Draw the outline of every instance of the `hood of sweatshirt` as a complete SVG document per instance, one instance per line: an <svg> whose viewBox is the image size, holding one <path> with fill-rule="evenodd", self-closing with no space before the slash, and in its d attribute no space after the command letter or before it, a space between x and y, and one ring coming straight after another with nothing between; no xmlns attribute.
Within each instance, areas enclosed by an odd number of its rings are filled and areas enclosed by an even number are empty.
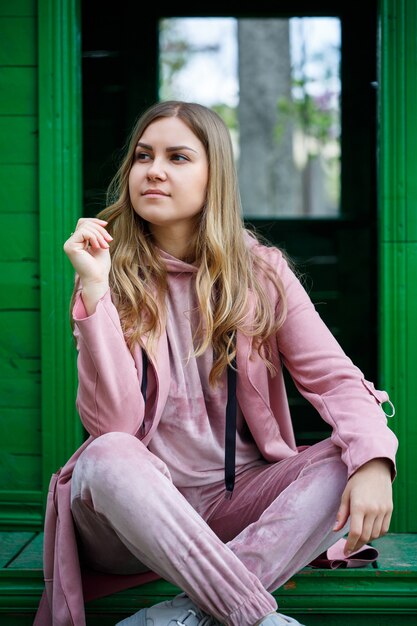
<svg viewBox="0 0 417 626"><path fill-rule="evenodd" d="M168 272L177 274L182 273L197 273L198 269L197 265L186 262L175 257L170 254L159 248L158 249L160 256L164 261L166 265Z"/></svg>
<svg viewBox="0 0 417 626"><path fill-rule="evenodd" d="M234 490L235 478L235 460L236 438L237 403L236 392L236 361L234 358L232 367L227 367L227 401L225 409L225 447L224 454L225 458L224 465L225 473L224 477L225 487L225 497L230 498ZM158 248L158 252L166 264L167 271L171 276L176 283L176 276L185 274L190 276L197 273L198 269L196 264L185 262ZM146 399L146 387L143 395ZM251 236L249 240L254 241ZM247 245L252 245L249 241Z"/></svg>
<svg viewBox="0 0 417 626"><path fill-rule="evenodd" d="M160 248L157 249L161 257L166 263L167 271L171 273L197 273L198 267L196 263L189 263L179 259L173 256ZM254 236L246 229L244 233L244 238L246 245L250 248L254 246L258 243Z"/></svg>

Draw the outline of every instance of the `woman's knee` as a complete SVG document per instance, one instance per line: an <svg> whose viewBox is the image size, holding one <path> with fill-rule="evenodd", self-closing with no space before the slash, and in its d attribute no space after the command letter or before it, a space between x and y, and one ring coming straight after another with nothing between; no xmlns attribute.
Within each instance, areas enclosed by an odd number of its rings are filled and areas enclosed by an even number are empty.
<svg viewBox="0 0 417 626"><path fill-rule="evenodd" d="M77 462L78 466L87 466L91 468L98 467L102 468L105 464L113 465L121 461L123 462L128 459L133 455L135 458L142 455L146 449L142 442L132 435L122 432L108 432L94 439L81 454Z"/></svg>
<svg viewBox="0 0 417 626"><path fill-rule="evenodd" d="M141 449L146 450L146 448L142 442L135 436L125 432L120 432L116 431L103 434L93 440L82 454L87 456L96 455L100 457L100 458L113 457L118 454L129 453L132 448L135 452L135 454L141 454Z"/></svg>
<svg viewBox="0 0 417 626"><path fill-rule="evenodd" d="M169 472L165 464L148 450L144 444L135 436L122 432L110 432L102 435L93 440L82 453L77 461L73 474L73 485L76 491L80 491L81 483L84 488L91 489L97 481L102 487L103 483L110 485L133 472L137 480L147 474L147 467L155 468L162 473L169 476Z"/></svg>

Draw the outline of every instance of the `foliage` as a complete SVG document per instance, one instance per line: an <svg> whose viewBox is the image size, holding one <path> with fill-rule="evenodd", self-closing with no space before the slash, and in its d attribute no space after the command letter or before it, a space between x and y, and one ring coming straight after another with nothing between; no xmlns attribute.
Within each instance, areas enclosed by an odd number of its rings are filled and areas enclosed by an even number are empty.
<svg viewBox="0 0 417 626"><path fill-rule="evenodd" d="M186 66L190 61L194 53L209 52L217 52L217 46L212 46L196 47L184 38L180 21L173 19L166 19L161 21L160 30L160 39L161 45L160 56L161 60L160 83L160 93L163 99L175 97L175 78ZM237 130L237 112L236 108L220 102L211 106L222 118L230 130Z"/></svg>
<svg viewBox="0 0 417 626"><path fill-rule="evenodd" d="M185 39L181 33L181 28L175 19L166 19L161 21L160 26L160 41L161 45L160 54L161 63L159 85L159 90L163 99L168 99L172 97L174 92L172 87L175 75L179 73L188 63L192 49L190 42Z"/></svg>
<svg viewBox="0 0 417 626"><path fill-rule="evenodd" d="M218 103L210 107L219 114L222 118L230 130L237 130L238 126L237 113L237 107L232 107L229 105L222 103Z"/></svg>
<svg viewBox="0 0 417 626"><path fill-rule="evenodd" d="M300 127L306 135L317 139L320 143L324 143L333 138L335 133L335 126L337 119L337 113L331 105L332 94L324 91L323 95L314 97L305 91L303 99L295 99L281 98L278 102L278 111L282 115L291 117Z"/></svg>

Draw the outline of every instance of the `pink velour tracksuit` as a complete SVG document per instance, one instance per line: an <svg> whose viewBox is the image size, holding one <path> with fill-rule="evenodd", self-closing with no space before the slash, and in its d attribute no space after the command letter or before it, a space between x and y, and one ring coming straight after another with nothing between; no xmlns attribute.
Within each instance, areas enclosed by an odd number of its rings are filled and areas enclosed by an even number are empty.
<svg viewBox="0 0 417 626"><path fill-rule="evenodd" d="M195 282L196 267L178 260L161 251L168 269L167 326L149 360L146 405L141 392L143 360L139 347L132 352L126 346L117 311L108 292L88 317L79 295L73 313L76 324L79 381L77 408L90 437L52 479L46 518L44 563L46 588L35 625L84 626L84 601L159 576L179 586L202 608L226 625L250 626L278 607L271 593L346 533L346 528L336 534L332 530L346 481L359 467L374 457L390 458L395 472L396 437L389 428L381 404L389 400L386 392L377 390L348 358L320 318L307 294L279 251L260 244L248 235L248 245L277 271L283 281L288 300L288 317L272 346L273 360L278 373L272 377L246 335L237 333L237 410L235 484L232 499L225 499L224 464L225 409L227 398L226 374L218 387L207 384L213 356L209 350L197 358L192 356L193 336L197 321ZM282 373L282 364L288 369L298 388L332 427L331 438L309 447L296 448ZM273 303L278 299L271 283L265 276L262 282ZM253 314L253 299L248 314Z"/></svg>

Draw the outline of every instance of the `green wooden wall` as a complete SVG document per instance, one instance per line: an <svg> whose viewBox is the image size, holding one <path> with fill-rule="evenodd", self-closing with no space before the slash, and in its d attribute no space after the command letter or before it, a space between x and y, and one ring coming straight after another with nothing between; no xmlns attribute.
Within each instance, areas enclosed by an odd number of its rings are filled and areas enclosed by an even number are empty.
<svg viewBox="0 0 417 626"><path fill-rule="evenodd" d="M39 82L39 211L41 314L41 367L42 389L41 396L42 458L42 479L44 495L52 473L60 467L82 442L83 435L80 421L75 408L76 371L74 346L69 324L69 306L73 283L73 268L63 252L63 244L75 227L77 220L82 214L81 86L80 19L80 0L38 0Z"/></svg>
<svg viewBox="0 0 417 626"><path fill-rule="evenodd" d="M82 429L75 410L75 355L69 327L68 307L72 281L72 271L61 247L81 214L81 83L79 2L73 0L1 0L0 7L0 282L0 408L0 528L39 528L43 526L44 500L51 475L82 441Z"/></svg>
<svg viewBox="0 0 417 626"><path fill-rule="evenodd" d="M0 328L0 528L42 527L43 501L51 473L64 462L83 438L75 408L75 356L67 321L73 271L61 248L82 212L81 149L81 73L79 0L1 0L0 9ZM415 374L417 370L417 178L415 174L417 147L417 37L417 6L414 0L380 0L379 138L380 308L380 382L389 390L397 409L397 417L389 423L400 436L399 475L395 485L396 508L393 530L417 533L417 506L414 499L417 471L417 435L414 404Z"/></svg>
<svg viewBox="0 0 417 626"><path fill-rule="evenodd" d="M41 428L40 400L41 392L40 324L38 161L38 64L36 3L32 0L3 0L0 4L0 248L0 288L1 292L0 315L0 465L0 520L2 524L39 524L41 520L42 489Z"/></svg>

